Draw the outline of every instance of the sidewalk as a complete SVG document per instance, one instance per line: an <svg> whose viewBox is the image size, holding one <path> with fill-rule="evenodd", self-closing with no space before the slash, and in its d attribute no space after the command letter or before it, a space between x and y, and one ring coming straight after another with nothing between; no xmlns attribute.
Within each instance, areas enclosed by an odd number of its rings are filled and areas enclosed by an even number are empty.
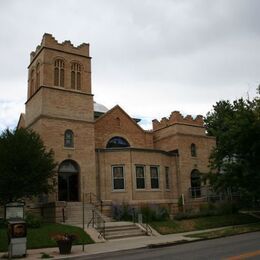
<svg viewBox="0 0 260 260"><path fill-rule="evenodd" d="M68 255L60 255L57 247L52 248L34 249L27 250L27 258L18 258L21 259L40 259L43 253L47 254L55 258L51 259L66 259L73 258L77 256L89 255L112 252L117 251L135 249L142 248L146 247L150 245L159 245L171 243L175 243L183 241L189 241L198 240L198 238L193 238L185 237L186 235L211 231L223 229L224 228L216 228L212 229L197 231L165 235L161 235L157 233L156 236L145 236L132 238L111 240L111 241L103 241L98 243L85 245L85 249L83 253L82 246L72 246L72 253ZM0 253L0 258L4 254Z"/></svg>

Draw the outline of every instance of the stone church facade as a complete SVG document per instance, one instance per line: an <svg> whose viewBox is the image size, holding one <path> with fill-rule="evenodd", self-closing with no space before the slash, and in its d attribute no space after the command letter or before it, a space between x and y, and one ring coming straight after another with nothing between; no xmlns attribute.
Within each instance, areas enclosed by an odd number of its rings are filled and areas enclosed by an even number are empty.
<svg viewBox="0 0 260 260"><path fill-rule="evenodd" d="M159 121L153 120L153 129L148 131L141 128L138 123L139 120L131 117L118 105L109 110L103 106L94 102L91 83L91 58L89 54L89 45L84 43L77 47L73 46L69 40L59 44L51 34L44 34L41 44L31 54L28 69L28 90L25 113L20 116L18 127L30 128L39 133L47 149L52 149L55 154L55 159L58 163L57 172L57 188L55 193L49 195L48 202L56 203L82 201L82 193L91 194L108 205L112 203L127 203L131 205L139 205L144 203L166 205L175 211L180 197L184 198L186 202L199 201L202 196L202 184L200 174L208 171L208 159L211 151L215 144L215 139L206 135L202 116L198 116L194 119L190 116L183 117L178 111L174 111L168 118L163 118Z"/></svg>

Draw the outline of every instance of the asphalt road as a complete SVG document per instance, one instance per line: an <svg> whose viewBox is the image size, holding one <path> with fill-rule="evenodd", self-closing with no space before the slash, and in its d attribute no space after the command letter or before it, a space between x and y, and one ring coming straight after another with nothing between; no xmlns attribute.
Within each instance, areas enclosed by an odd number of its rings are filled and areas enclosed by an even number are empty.
<svg viewBox="0 0 260 260"><path fill-rule="evenodd" d="M255 233L250 233L223 238L209 240L189 243L180 245L171 246L152 249L144 248L146 249L140 249L117 252L112 253L100 254L91 256L79 257L76 259L83 259L94 260L98 259L111 260L130 260L147 259L151 260L158 259L162 260L175 259L179 259L183 260L190 259L197 259L201 260L206 259L224 259L228 260L249 259L260 259L260 232L253 232Z"/></svg>

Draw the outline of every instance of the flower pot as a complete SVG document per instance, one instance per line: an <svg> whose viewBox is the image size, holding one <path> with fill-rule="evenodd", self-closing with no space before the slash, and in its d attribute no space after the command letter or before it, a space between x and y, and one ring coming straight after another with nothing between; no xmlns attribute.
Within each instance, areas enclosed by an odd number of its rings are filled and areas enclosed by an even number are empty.
<svg viewBox="0 0 260 260"><path fill-rule="evenodd" d="M60 254L70 254L71 252L72 245L72 241L70 240L59 240L61 241L57 241L57 242L59 249Z"/></svg>

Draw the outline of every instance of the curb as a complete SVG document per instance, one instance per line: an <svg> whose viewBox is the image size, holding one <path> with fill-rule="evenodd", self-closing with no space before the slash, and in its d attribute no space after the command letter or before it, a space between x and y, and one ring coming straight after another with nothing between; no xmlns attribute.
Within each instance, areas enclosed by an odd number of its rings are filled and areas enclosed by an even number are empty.
<svg viewBox="0 0 260 260"><path fill-rule="evenodd" d="M225 235L209 238L196 238L192 240L185 240L185 239L172 242L158 243L150 244L145 247L151 249L156 248L160 248L172 246L175 246L183 244L198 242L202 241L218 239L223 238L230 237L234 236L247 234L250 233L260 232L260 230L256 230L254 231L248 231L241 233L235 234Z"/></svg>

